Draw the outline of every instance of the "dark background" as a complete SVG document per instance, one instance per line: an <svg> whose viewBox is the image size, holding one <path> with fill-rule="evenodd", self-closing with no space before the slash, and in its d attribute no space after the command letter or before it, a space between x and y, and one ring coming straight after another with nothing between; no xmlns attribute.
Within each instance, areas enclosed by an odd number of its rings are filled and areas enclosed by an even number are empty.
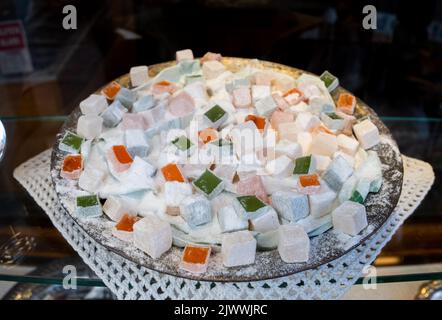
<svg viewBox="0 0 442 320"><path fill-rule="evenodd" d="M404 154L430 162L436 173L435 185L421 206L395 236L378 260L378 264L422 263L442 260L442 203L441 199L442 143L441 133L442 117L442 1L436 1L272 1L268 0L144 1L60 1L2 0L0 4L0 20L21 19L25 27L34 70L31 74L0 75L0 118L4 122L9 140L6 157L0 167L0 241L8 238L11 227L38 238L39 249L32 259L47 259L46 251L59 258L72 254L69 247L53 228L45 215L26 195L12 178L12 170L23 161L51 146L63 120L60 116L69 114L86 96L114 78L128 72L131 66L143 64L147 65L174 59L175 50L191 48L196 56L201 56L207 51L218 52L226 56L250 57L278 62L320 74L325 68L339 77L341 84L365 101L380 115L392 132ZM376 5L378 17L378 30L363 30L362 25L362 7L367 4ZM78 10L78 30L63 30L62 7L72 3ZM132 33L130 38L120 31Z"/></svg>

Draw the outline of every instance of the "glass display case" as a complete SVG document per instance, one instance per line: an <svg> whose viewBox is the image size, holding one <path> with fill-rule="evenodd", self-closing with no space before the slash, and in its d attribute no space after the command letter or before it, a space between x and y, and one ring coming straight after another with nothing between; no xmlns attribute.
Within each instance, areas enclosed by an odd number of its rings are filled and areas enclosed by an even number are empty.
<svg viewBox="0 0 442 320"><path fill-rule="evenodd" d="M415 298L420 286L431 281L442 280L442 203L441 199L442 141L442 3L430 0L417 7L404 1L375 2L378 23L376 30L365 30L362 24L364 3L360 1L263 1L201 1L190 4L184 1L114 1L101 4L89 1L76 1L76 29L66 29L63 25L65 1L19 1L5 0L0 5L0 115L7 137L0 169L0 296L6 299L59 298L114 298L101 281L84 263L53 225L46 214L14 179L12 173L17 166L33 156L51 147L67 115L89 94L113 79L128 72L131 66L153 64L174 59L175 50L191 48L197 57L208 51L219 52L225 56L257 58L289 65L318 74L327 69L339 77L341 85L354 93L374 109L391 131L403 154L429 162L435 173L435 183L422 204L400 228L373 264L378 268L377 282L383 285L382 298ZM64 277L62 267L67 264L75 266L78 271L78 283L82 292L66 292L61 287ZM359 291L356 285L345 298L374 298L369 292Z"/></svg>

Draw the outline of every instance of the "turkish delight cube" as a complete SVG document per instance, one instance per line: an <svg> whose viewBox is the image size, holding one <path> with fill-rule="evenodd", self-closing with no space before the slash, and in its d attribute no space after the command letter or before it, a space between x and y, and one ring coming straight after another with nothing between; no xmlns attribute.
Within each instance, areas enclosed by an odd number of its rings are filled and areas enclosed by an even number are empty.
<svg viewBox="0 0 442 320"><path fill-rule="evenodd" d="M354 111L356 104L356 98L352 95L348 93L341 93L339 97L337 102L337 106L338 110L347 114L351 115L355 112Z"/></svg>
<svg viewBox="0 0 442 320"><path fill-rule="evenodd" d="M262 98L261 98L255 102L255 107L258 113L259 114L263 116L268 116L278 107L271 95L268 95Z"/></svg>
<svg viewBox="0 0 442 320"><path fill-rule="evenodd" d="M101 94L105 96L108 100L114 100L116 96L120 90L121 89L121 85L117 82L116 81L112 81L111 83L106 86L101 90Z"/></svg>
<svg viewBox="0 0 442 320"><path fill-rule="evenodd" d="M251 88L252 100L255 102L270 96L271 92L270 86L262 85L252 85Z"/></svg>
<svg viewBox="0 0 442 320"><path fill-rule="evenodd" d="M103 110L105 110L108 105L107 104L106 98L104 96L95 94L91 94L90 96L81 102L80 103L80 107L81 111L84 115L88 114L92 115L96 115L100 114Z"/></svg>
<svg viewBox="0 0 442 320"><path fill-rule="evenodd" d="M264 71L257 71L253 76L254 81L255 85L259 85L268 86L270 87L274 78L274 77L270 72Z"/></svg>
<svg viewBox="0 0 442 320"><path fill-rule="evenodd" d="M338 191L341 189L344 183L353 173L353 169L351 165L341 156L336 156L332 161L329 166L322 175L322 178L333 190Z"/></svg>
<svg viewBox="0 0 442 320"><path fill-rule="evenodd" d="M319 179L317 174L313 174L309 175L302 175L298 177L298 189L300 193L305 194L307 195L316 193L320 190L321 186Z"/></svg>
<svg viewBox="0 0 442 320"><path fill-rule="evenodd" d="M305 99L304 93L300 90L296 88L291 88L291 89L285 92L283 96L289 105L295 105L299 103Z"/></svg>
<svg viewBox="0 0 442 320"><path fill-rule="evenodd" d="M181 74L186 75L202 75L200 62L197 60L184 60L180 62L179 63L179 67Z"/></svg>
<svg viewBox="0 0 442 320"><path fill-rule="evenodd" d="M79 217L84 218L91 218L98 217L102 215L102 209L97 195L87 195L85 196L78 196L76 199L76 213Z"/></svg>
<svg viewBox="0 0 442 320"><path fill-rule="evenodd" d="M238 78L227 82L225 86L226 91L231 94L232 94L234 90L240 87L246 87L249 89L250 89L251 83L249 79L247 78Z"/></svg>
<svg viewBox="0 0 442 320"><path fill-rule="evenodd" d="M134 103L132 108L132 112L140 112L148 110L154 107L155 105L155 100L153 94L146 94L148 95L144 95L141 97L135 102Z"/></svg>
<svg viewBox="0 0 442 320"><path fill-rule="evenodd" d="M225 182L209 170L206 169L202 175L197 179L193 183L194 187L200 192L210 199L216 196L223 191L225 186Z"/></svg>
<svg viewBox="0 0 442 320"><path fill-rule="evenodd" d="M340 206L333 210L332 215L333 226L335 230L345 233L349 235L354 236L360 233L368 225L367 221L366 210L364 205L351 201L344 201Z"/></svg>
<svg viewBox="0 0 442 320"><path fill-rule="evenodd" d="M243 219L250 219L255 218L264 214L269 210L269 206L268 206L262 201L253 195L247 195L245 196L236 197L236 198L233 202L235 209L239 216Z"/></svg>
<svg viewBox="0 0 442 320"><path fill-rule="evenodd" d="M83 159L82 155L78 154L71 154L66 156L65 156L61 170L60 175L63 178L68 179L75 180L79 179L81 172L83 168Z"/></svg>
<svg viewBox="0 0 442 320"><path fill-rule="evenodd" d="M126 113L123 115L122 124L122 129L125 130L133 130L137 129L140 130L144 130L148 127L147 126L146 122L143 116L142 117L140 113Z"/></svg>
<svg viewBox="0 0 442 320"><path fill-rule="evenodd" d="M154 259L158 258L164 253L170 249L172 245L172 231L169 223L153 215L149 215L138 221L133 226L133 231L134 245Z"/></svg>
<svg viewBox="0 0 442 320"><path fill-rule="evenodd" d="M282 111L276 110L272 113L271 117L270 122L272 126L274 129L278 129L279 125L282 123L293 122L294 120L294 115L293 113Z"/></svg>
<svg viewBox="0 0 442 320"><path fill-rule="evenodd" d="M234 89L232 93L233 97L233 103L236 108L248 108L252 106L252 99L249 87L241 86L235 89Z"/></svg>
<svg viewBox="0 0 442 320"><path fill-rule="evenodd" d="M329 92L331 92L336 89L339 85L339 81L338 78L333 75L328 71L324 71L321 75L320 78L324 83L325 87L327 88Z"/></svg>
<svg viewBox="0 0 442 320"><path fill-rule="evenodd" d="M136 93L133 91L132 91L129 89L122 87L118 93L116 97L116 99L122 103L127 109L131 110L134 102L136 101Z"/></svg>
<svg viewBox="0 0 442 320"><path fill-rule="evenodd" d="M102 182L106 175L104 171L90 167L86 166L85 170L80 174L79 181L78 183L80 188L89 192L97 192Z"/></svg>
<svg viewBox="0 0 442 320"><path fill-rule="evenodd" d="M353 130L362 148L368 149L378 144L380 141L379 131L377 127L372 123L370 119L366 119L358 123L353 126Z"/></svg>
<svg viewBox="0 0 442 320"><path fill-rule="evenodd" d="M80 136L76 134L69 131L67 131L63 137L59 144L59 149L62 151L69 153L79 153L83 142L83 138Z"/></svg>
<svg viewBox="0 0 442 320"><path fill-rule="evenodd" d="M255 218L251 219L250 220L250 226L251 230L262 233L265 233L273 230L277 230L280 225L279 223L278 216L276 212L273 208L269 206L267 211L263 214Z"/></svg>
<svg viewBox="0 0 442 320"><path fill-rule="evenodd" d="M255 260L256 248L257 243L251 232L243 230L231 233L227 233L223 235L221 250L221 253L224 266L228 267L232 267L253 264Z"/></svg>
<svg viewBox="0 0 442 320"><path fill-rule="evenodd" d="M222 74L226 69L224 65L218 61L214 60L210 61L207 61L203 64L202 69L204 77L208 80L216 78Z"/></svg>
<svg viewBox="0 0 442 320"><path fill-rule="evenodd" d="M180 213L183 218L192 228L212 222L212 210L210 201L203 196L191 196L193 197L188 197L183 200L180 205Z"/></svg>
<svg viewBox="0 0 442 320"><path fill-rule="evenodd" d="M186 60L193 60L194 58L194 57L193 53L191 49L185 49L177 51L176 52L176 61L179 62Z"/></svg>
<svg viewBox="0 0 442 320"><path fill-rule="evenodd" d="M314 115L309 112L302 112L298 114L298 115L295 122L297 127L301 130L304 131L308 131L312 130L320 125L321 123L320 119L315 115Z"/></svg>
<svg viewBox="0 0 442 320"><path fill-rule="evenodd" d="M125 139L127 150L132 157L138 156L144 159L148 155L150 148L146 138L143 130L137 129L131 130L125 130Z"/></svg>
<svg viewBox="0 0 442 320"><path fill-rule="evenodd" d="M284 110L289 109L290 107L290 106L284 98L278 93L274 93L273 92L272 97L277 105L279 109Z"/></svg>
<svg viewBox="0 0 442 320"><path fill-rule="evenodd" d="M279 229L279 234L278 251L282 260L287 263L298 263L307 262L309 258L310 244L310 240L308 236L303 227L295 224L288 224L282 225Z"/></svg>
<svg viewBox="0 0 442 320"><path fill-rule="evenodd" d="M311 154L307 156L301 157L296 158L295 162L295 166L293 170L293 174L299 175L310 174L316 171L316 161L314 157L313 158Z"/></svg>
<svg viewBox="0 0 442 320"><path fill-rule="evenodd" d="M234 127L230 133L231 139L236 153L239 157L262 150L263 146L263 139L262 135L258 129L253 121L248 121L238 125Z"/></svg>
<svg viewBox="0 0 442 320"><path fill-rule="evenodd" d="M314 136L313 137L311 145L310 152L313 154L317 154L327 156L331 156L338 150L337 137L334 135L322 132L320 132Z"/></svg>
<svg viewBox="0 0 442 320"><path fill-rule="evenodd" d="M343 129L345 125L345 120L337 114L334 112L322 112L321 115L321 119L327 128L338 131Z"/></svg>
<svg viewBox="0 0 442 320"><path fill-rule="evenodd" d="M308 197L303 194L291 191L277 191L272 194L272 205L276 210L281 217L289 221L294 222L303 218L307 217L309 214L309 206Z"/></svg>
<svg viewBox="0 0 442 320"><path fill-rule="evenodd" d="M79 117L77 125L77 134L87 139L93 139L100 135L102 131L103 119L103 118L97 115L83 115Z"/></svg>
<svg viewBox="0 0 442 320"><path fill-rule="evenodd" d="M348 200L363 204L370 190L370 185L371 181L367 179L363 178L357 182L353 191L351 195L348 199Z"/></svg>
<svg viewBox="0 0 442 320"><path fill-rule="evenodd" d="M315 218L319 218L327 214L332 210L332 206L337 196L336 192L329 188L325 184L321 184L321 188L320 192L313 194L308 195L309 199L310 212L311 216Z"/></svg>
<svg viewBox="0 0 442 320"><path fill-rule="evenodd" d="M102 112L101 116L103 119L103 124L104 126L109 128L117 126L122 120L123 119L123 115L127 112L127 109L117 100L116 99L107 109Z"/></svg>
<svg viewBox="0 0 442 320"><path fill-rule="evenodd" d="M168 107L169 112L174 116L177 117L182 117L187 115L194 111L195 107L195 102L194 100L187 92L183 91L173 96L170 101Z"/></svg>
<svg viewBox="0 0 442 320"><path fill-rule="evenodd" d="M359 146L359 142L355 139L352 137L347 137L349 136L343 134L339 134L337 137L337 141L338 145L341 150L349 155L353 156L355 155L357 151Z"/></svg>
<svg viewBox="0 0 442 320"><path fill-rule="evenodd" d="M237 184L236 192L241 195L254 195L258 197L261 201L268 202L268 199L267 194L265 190L260 176L254 175L253 176L245 178L240 180Z"/></svg>
<svg viewBox="0 0 442 320"><path fill-rule="evenodd" d="M118 222L112 229L112 235L121 240L127 242L132 243L133 241L133 226L140 218L137 217L133 215L125 214L124 214Z"/></svg>
<svg viewBox="0 0 442 320"><path fill-rule="evenodd" d="M205 117L210 124L210 126L214 128L218 128L220 126L227 120L228 116L227 112L222 108L218 105L215 105L206 112L204 114Z"/></svg>
<svg viewBox="0 0 442 320"><path fill-rule="evenodd" d="M172 207L179 207L183 200L192 195L192 187L190 183L185 182L169 181L164 182L164 188L165 202L167 206Z"/></svg>
<svg viewBox="0 0 442 320"><path fill-rule="evenodd" d="M163 175L165 180L168 181L185 182L185 179L179 167L174 163L170 163L161 168L161 171Z"/></svg>
<svg viewBox="0 0 442 320"><path fill-rule="evenodd" d="M123 145L116 145L111 147L108 151L106 155L109 163L116 172L122 172L128 169L131 165L133 161L132 157L128 152L125 146Z"/></svg>
<svg viewBox="0 0 442 320"><path fill-rule="evenodd" d="M378 192L382 185L383 180L382 175L382 168L381 163L379 157L375 151L371 150L367 152L367 156L360 166L356 172L356 174L360 179L364 178L370 180L370 192Z"/></svg>
<svg viewBox="0 0 442 320"><path fill-rule="evenodd" d="M211 250L211 246L199 246L191 244L187 244L183 250L183 254L181 258L180 268L188 272L196 274L200 274L206 272L209 260Z"/></svg>
<svg viewBox="0 0 442 320"><path fill-rule="evenodd" d="M292 159L284 155L280 156L275 159L268 161L265 167L267 173L268 173L274 176L274 177L283 178L288 176L291 175L294 169L294 164Z"/></svg>
<svg viewBox="0 0 442 320"><path fill-rule="evenodd" d="M221 54L217 53L208 52L200 59L201 63L202 64L208 61L220 61L222 58Z"/></svg>
<svg viewBox="0 0 442 320"><path fill-rule="evenodd" d="M299 132L297 135L297 140L295 141L301 145L302 149L302 153L303 155L307 155L311 153L312 152L310 152L313 139L312 134L308 132Z"/></svg>
<svg viewBox="0 0 442 320"><path fill-rule="evenodd" d="M320 172L320 173L326 170L331 162L331 158L327 156L317 155L313 155L314 160L316 164L316 171Z"/></svg>
<svg viewBox="0 0 442 320"><path fill-rule="evenodd" d="M199 136L200 141L206 144L212 141L217 141L218 139L218 132L216 129L210 128L205 128L198 133L198 138Z"/></svg>
<svg viewBox="0 0 442 320"><path fill-rule="evenodd" d="M243 218L239 217L233 205L227 205L218 210L218 219L222 233L244 230L248 229L248 220Z"/></svg>
<svg viewBox="0 0 442 320"><path fill-rule="evenodd" d="M123 199L119 197L115 196L109 196L106 200L103 206L103 210L106 215L112 220L116 222L120 221L122 217L126 214L135 215L132 208L130 208L129 204Z"/></svg>
<svg viewBox="0 0 442 320"><path fill-rule="evenodd" d="M152 85L152 93L156 96L160 96L164 94L171 94L177 91L179 88L177 84L170 82L166 80L162 80L162 81L157 82Z"/></svg>
<svg viewBox="0 0 442 320"><path fill-rule="evenodd" d="M148 67L144 65L142 66L136 66L131 68L130 71L130 78L132 86L137 87L142 85L148 82L149 78L148 73Z"/></svg>

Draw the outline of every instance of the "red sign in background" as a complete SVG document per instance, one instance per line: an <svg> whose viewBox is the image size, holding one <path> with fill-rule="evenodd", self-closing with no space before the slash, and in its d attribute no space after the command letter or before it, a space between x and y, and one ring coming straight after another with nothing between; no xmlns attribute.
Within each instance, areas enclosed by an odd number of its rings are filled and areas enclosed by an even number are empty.
<svg viewBox="0 0 442 320"><path fill-rule="evenodd" d="M0 51L19 50L25 48L25 36L23 27L20 21L9 21L5 22L0 22Z"/></svg>

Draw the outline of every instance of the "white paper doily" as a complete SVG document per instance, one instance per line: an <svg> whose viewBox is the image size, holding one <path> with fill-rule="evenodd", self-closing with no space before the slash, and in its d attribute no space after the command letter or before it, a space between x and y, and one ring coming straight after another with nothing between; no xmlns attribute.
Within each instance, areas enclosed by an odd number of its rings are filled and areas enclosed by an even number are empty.
<svg viewBox="0 0 442 320"><path fill-rule="evenodd" d="M338 259L314 269L295 274L291 276L270 280L239 283L226 283L202 282L179 278L159 273L139 266L110 251L98 244L79 227L59 204L49 173L51 148L30 159L15 169L13 175L23 186L48 215L54 225L88 265L102 280L107 287L120 299L291 299L338 299L355 283L360 276L364 267L371 264L405 219L410 216L424 198L434 181L434 171L428 163L403 156L404 176L402 192L397 206L386 223L372 237L352 251Z"/></svg>

